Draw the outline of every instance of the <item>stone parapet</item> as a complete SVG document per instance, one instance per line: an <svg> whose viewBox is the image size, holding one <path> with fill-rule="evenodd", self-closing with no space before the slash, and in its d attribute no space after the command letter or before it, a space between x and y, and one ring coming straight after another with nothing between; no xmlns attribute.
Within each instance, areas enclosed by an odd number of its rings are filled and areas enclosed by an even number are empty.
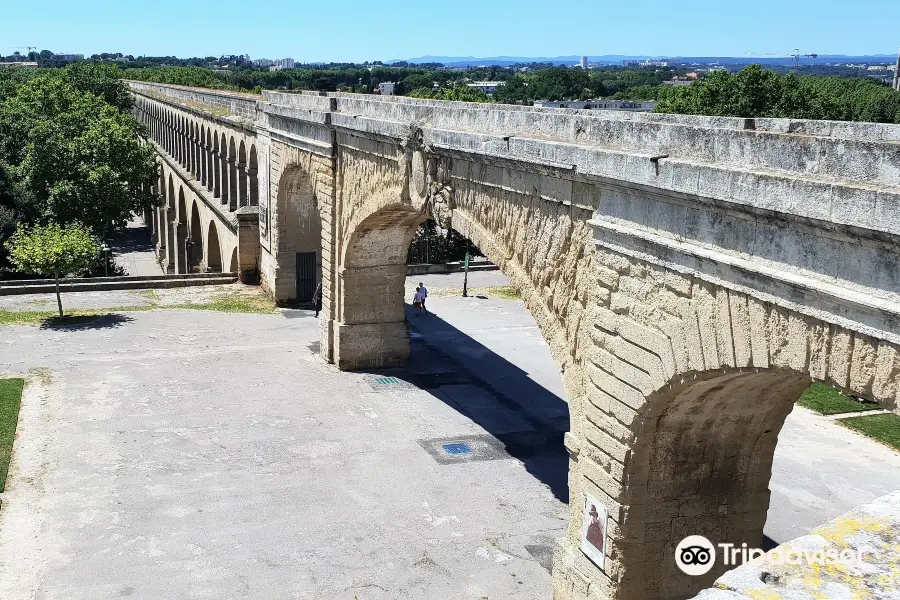
<svg viewBox="0 0 900 600"><path fill-rule="evenodd" d="M727 572L716 580L714 587L703 591L694 598L701 600L782 599L799 600L817 600L823 598L861 598L873 600L900 599L900 490L861 506L814 530L810 534L782 544L771 552L785 556L806 553L862 554L861 562L842 560L826 563L801 559L797 565L778 565L758 559Z"/></svg>

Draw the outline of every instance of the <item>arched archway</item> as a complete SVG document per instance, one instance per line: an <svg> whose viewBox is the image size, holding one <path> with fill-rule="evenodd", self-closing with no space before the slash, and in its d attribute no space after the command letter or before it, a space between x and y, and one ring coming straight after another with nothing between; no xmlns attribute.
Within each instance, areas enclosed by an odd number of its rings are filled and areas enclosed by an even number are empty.
<svg viewBox="0 0 900 600"><path fill-rule="evenodd" d="M206 166L207 148L206 144L207 132L205 124L201 124L199 131L199 136L197 144L198 148L198 179L200 182L201 186L205 187L207 182L207 171Z"/></svg>
<svg viewBox="0 0 900 600"><path fill-rule="evenodd" d="M222 257L218 234L216 225L214 221L209 221L208 228L206 250L207 257L206 262L207 271L217 273L222 272Z"/></svg>
<svg viewBox="0 0 900 600"><path fill-rule="evenodd" d="M608 555L623 567L618 588L620 597L683 598L711 585L727 569L720 560L708 574L694 578L681 572L672 559L678 542L691 535L701 535L715 543L724 542L756 548L763 548L763 531L769 506L769 490L774 452L783 423L811 380L808 373L769 369L723 369L677 376L644 398L641 412L629 423L625 409L629 398L608 396L608 414L592 403L586 403L587 418L606 432L621 431L631 449L604 487L592 496L604 502L604 494L627 510L610 515L620 527ZM588 494L592 483L599 483L597 475L588 475ZM619 486L614 477L622 479L621 491L616 493Z"/></svg>
<svg viewBox="0 0 900 600"><path fill-rule="evenodd" d="M230 137L228 141L227 175L228 183L228 202L229 210L233 211L237 209L239 205L238 168L238 161L237 150L234 137Z"/></svg>
<svg viewBox="0 0 900 600"><path fill-rule="evenodd" d="M175 271L176 257L178 252L177 231L177 209L173 179L170 172L168 179L164 184L166 191L166 221L165 226L167 242L166 247L165 261L163 267L167 273Z"/></svg>
<svg viewBox="0 0 900 600"><path fill-rule="evenodd" d="M212 190L214 198L219 198L221 195L221 183L222 163L220 151L220 143L218 134L214 132L213 137L212 168Z"/></svg>
<svg viewBox="0 0 900 600"><path fill-rule="evenodd" d="M228 151L227 138L223 132L220 138L219 154L220 160L220 172L221 201L223 205L228 205L230 196L229 177L229 168Z"/></svg>
<svg viewBox="0 0 900 600"><path fill-rule="evenodd" d="M178 200L178 220L176 225L178 246L176 252L178 259L177 261L176 272L180 274L188 273L189 269L188 261L187 257L188 253L187 248L188 230L187 221L188 217L186 200L183 187L179 185Z"/></svg>
<svg viewBox="0 0 900 600"><path fill-rule="evenodd" d="M317 283L321 281L322 249L322 221L309 175L303 167L293 165L284 171L279 182L276 203L276 229L273 234L277 250L278 262L275 275L275 286L276 300L280 302L310 302Z"/></svg>
<svg viewBox="0 0 900 600"><path fill-rule="evenodd" d="M418 226L427 216L422 212L411 210L409 206L397 203L379 208L356 225L347 243L342 261L343 267L338 284L336 311L340 325L335 332L334 359L342 369L378 368L402 365L409 355L409 334L404 307L404 294L406 275L406 261L411 240ZM378 340L378 347L373 349L369 342L372 338Z"/></svg>
<svg viewBox="0 0 900 600"><path fill-rule="evenodd" d="M259 202L258 163L257 151L255 144L251 146L249 156L248 174L249 184L249 202L250 206L257 206Z"/></svg>
<svg viewBox="0 0 900 600"><path fill-rule="evenodd" d="M202 272L204 252L202 225L200 218L198 206L198 201L194 200L192 204L190 222L189 267L189 272Z"/></svg>
<svg viewBox="0 0 900 600"><path fill-rule="evenodd" d="M248 172L247 155L245 143L242 139L239 144L238 155L238 163L237 168L239 199L239 206L245 206L249 205L248 186Z"/></svg>

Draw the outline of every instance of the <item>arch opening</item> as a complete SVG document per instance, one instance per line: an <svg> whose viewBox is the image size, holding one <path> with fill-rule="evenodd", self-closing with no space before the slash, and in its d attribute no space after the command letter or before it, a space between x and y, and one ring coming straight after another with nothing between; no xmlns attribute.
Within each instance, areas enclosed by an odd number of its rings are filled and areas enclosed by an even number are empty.
<svg viewBox="0 0 900 600"><path fill-rule="evenodd" d="M774 453L786 417L812 380L808 374L779 370L730 370L678 377L659 392L647 396L645 413L635 436L622 476L628 486L609 485L600 491L623 505L620 514L610 516L619 524L620 538L614 542L610 555L622 568L618 589L622 597L685 598L713 584L728 568L720 560L708 574L694 578L681 572L672 558L679 541L691 535L701 535L712 541L763 549ZM587 405L588 418L606 431L615 431L618 420ZM609 397L607 406L615 410L620 400Z"/></svg>
<svg viewBox="0 0 900 600"><path fill-rule="evenodd" d="M189 272L203 272L203 268L204 246L203 241L202 226L199 214L198 202L194 201L192 205L190 221L190 228L188 249L189 259Z"/></svg>
<svg viewBox="0 0 900 600"><path fill-rule="evenodd" d="M176 252L178 258L177 263L177 273L182 274L189 272L188 253L188 233L187 218L188 220L187 206L183 187L179 186L178 215L178 222L176 226L178 246Z"/></svg>
<svg viewBox="0 0 900 600"><path fill-rule="evenodd" d="M208 225L208 229L206 249L207 256L206 265L206 271L211 272L218 273L222 272L222 258L218 234L216 225L214 221L210 221Z"/></svg>
<svg viewBox="0 0 900 600"><path fill-rule="evenodd" d="M278 261L274 287L277 301L305 303L311 302L317 285L322 281L322 220L309 175L302 167L294 165L285 170L279 182L276 202L277 208L277 229L274 233L278 250Z"/></svg>

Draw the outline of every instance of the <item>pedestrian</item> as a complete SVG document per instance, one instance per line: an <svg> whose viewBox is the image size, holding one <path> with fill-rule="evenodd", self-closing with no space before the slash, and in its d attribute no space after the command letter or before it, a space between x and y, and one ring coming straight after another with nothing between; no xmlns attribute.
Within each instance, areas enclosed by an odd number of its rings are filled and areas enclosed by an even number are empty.
<svg viewBox="0 0 900 600"><path fill-rule="evenodd" d="M421 310L422 301L421 292L421 288L417 286L413 299L413 308L414 306L416 316L420 316Z"/></svg>
<svg viewBox="0 0 900 600"><path fill-rule="evenodd" d="M421 296L421 306L423 311L428 315L428 311L426 307L426 301L428 294L427 289L421 281L419 284L419 288Z"/></svg>
<svg viewBox="0 0 900 600"><path fill-rule="evenodd" d="M319 313L322 309L322 285L320 281L317 286L313 295L312 301L314 305L315 311L315 317L318 319Z"/></svg>

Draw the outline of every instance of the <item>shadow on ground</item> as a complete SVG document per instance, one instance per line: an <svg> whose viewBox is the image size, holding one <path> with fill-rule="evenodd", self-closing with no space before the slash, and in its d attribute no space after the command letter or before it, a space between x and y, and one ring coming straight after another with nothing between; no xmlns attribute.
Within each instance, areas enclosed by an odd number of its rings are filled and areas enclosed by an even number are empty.
<svg viewBox="0 0 900 600"><path fill-rule="evenodd" d="M412 318L411 306L406 309L410 323L411 353L409 363L402 369L369 371L378 376L392 376L424 390L469 418L502 444L506 454L521 461L530 473L549 488L558 500L568 504L568 454L564 446L563 437L569 426L569 410L566 402L530 378L529 374L441 318L432 314L422 318Z"/></svg>
<svg viewBox="0 0 900 600"><path fill-rule="evenodd" d="M49 317L41 322L40 328L45 329L63 331L71 331L95 329L103 329L119 327L134 320L132 316L116 313L108 313L110 314L53 317Z"/></svg>

